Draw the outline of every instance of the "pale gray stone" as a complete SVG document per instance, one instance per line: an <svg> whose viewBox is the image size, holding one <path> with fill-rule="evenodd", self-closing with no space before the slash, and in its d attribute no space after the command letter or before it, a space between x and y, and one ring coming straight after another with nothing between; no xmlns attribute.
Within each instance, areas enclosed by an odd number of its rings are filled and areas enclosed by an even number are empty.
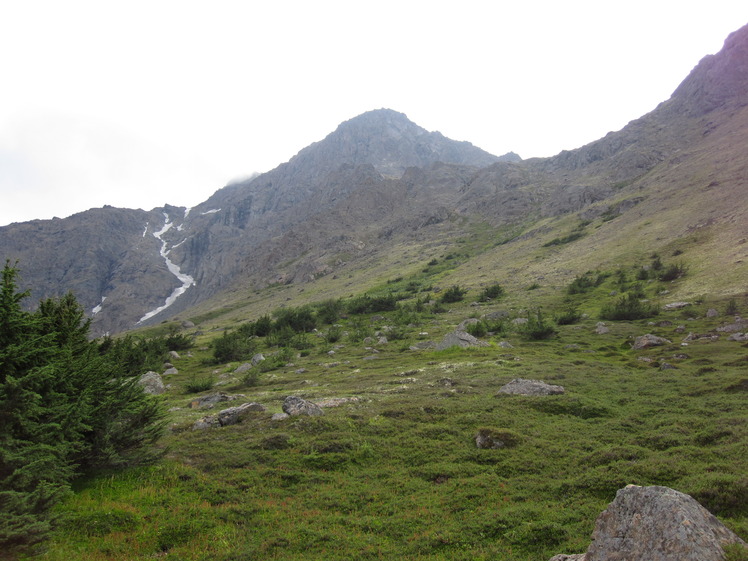
<svg viewBox="0 0 748 561"><path fill-rule="evenodd" d="M635 350L639 350L644 349L655 346L659 346L672 343L673 342L662 337L656 336L652 334L645 334L636 338L632 348Z"/></svg>
<svg viewBox="0 0 748 561"><path fill-rule="evenodd" d="M503 394L530 395L553 395L562 394L566 391L561 385L551 385L542 381L518 378L511 381L500 388L498 393Z"/></svg>
<svg viewBox="0 0 748 561"><path fill-rule="evenodd" d="M289 396L285 398L282 407L284 412L291 416L303 415L316 416L322 415L323 413L322 409L316 404L296 396Z"/></svg>
<svg viewBox="0 0 748 561"><path fill-rule="evenodd" d="M144 393L155 395L159 395L165 393L165 387L162 378L157 372L149 371L142 375L139 379L139 383L143 388Z"/></svg>

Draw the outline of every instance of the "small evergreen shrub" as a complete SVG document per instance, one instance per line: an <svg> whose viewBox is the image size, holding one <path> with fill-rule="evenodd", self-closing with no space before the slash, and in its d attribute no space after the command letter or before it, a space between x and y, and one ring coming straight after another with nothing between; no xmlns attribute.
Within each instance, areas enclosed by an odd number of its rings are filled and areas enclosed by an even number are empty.
<svg viewBox="0 0 748 561"><path fill-rule="evenodd" d="M212 389L214 384L214 380L212 376L203 377L198 379L194 374L186 384L185 389L186 393L190 394L197 393L205 391Z"/></svg>
<svg viewBox="0 0 748 561"><path fill-rule="evenodd" d="M495 300L501 298L505 292L503 288L500 284L494 284L483 289L478 299L481 302L486 302L491 300Z"/></svg>
<svg viewBox="0 0 748 561"><path fill-rule="evenodd" d="M348 313L354 315L360 315L372 313L376 313L390 311L395 311L397 308L397 298L394 294L390 293L388 295L372 297L366 294L351 300L345 305Z"/></svg>
<svg viewBox="0 0 748 561"><path fill-rule="evenodd" d="M467 325L466 330L469 334L477 338L485 337L488 332L488 328L486 323L482 321L477 321L479 322Z"/></svg>
<svg viewBox="0 0 748 561"><path fill-rule="evenodd" d="M443 303L454 303L462 301L467 291L463 289L457 285L453 285L444 291L439 300Z"/></svg>
<svg viewBox="0 0 748 561"><path fill-rule="evenodd" d="M274 329L282 329L286 327L297 333L313 331L317 326L317 319L312 309L308 306L297 308L282 308L278 309L273 312L276 318L274 324Z"/></svg>
<svg viewBox="0 0 748 561"><path fill-rule="evenodd" d="M243 360L252 356L256 350L257 346L256 342L252 336L247 335L241 331L230 332L226 331L222 337L216 339L212 342L213 352L213 356L216 363L224 363Z"/></svg>
<svg viewBox="0 0 748 561"><path fill-rule="evenodd" d="M316 314L319 321L324 324L334 324L339 320L345 310L345 307L341 299L330 299L319 303L317 306Z"/></svg>
<svg viewBox="0 0 748 561"><path fill-rule="evenodd" d="M259 385L260 379L261 369L255 367L247 371L246 371L242 377L242 384L249 387L254 387Z"/></svg>
<svg viewBox="0 0 748 561"><path fill-rule="evenodd" d="M555 318L555 322L559 325L568 325L577 323L582 317L582 313L578 309L573 307L570 307L558 314Z"/></svg>
<svg viewBox="0 0 748 561"><path fill-rule="evenodd" d="M736 315L738 312L738 306L736 301L733 297L728 302L725 309L725 315Z"/></svg>
<svg viewBox="0 0 748 561"><path fill-rule="evenodd" d="M544 318L540 310L537 310L533 313L528 314L528 321L520 326L519 330L522 335L528 339L533 340L542 340L552 338L557 332L555 326Z"/></svg>
<svg viewBox="0 0 748 561"><path fill-rule="evenodd" d="M617 321L626 320L635 320L648 318L657 315L658 311L656 307L640 300L639 295L633 292L629 292L617 299L615 303L603 305L600 314L600 319L604 319Z"/></svg>
<svg viewBox="0 0 748 561"><path fill-rule="evenodd" d="M372 335L372 331L369 325L362 320L357 318L352 321L349 326L348 335L348 339L352 342L361 342L366 338Z"/></svg>
<svg viewBox="0 0 748 561"><path fill-rule="evenodd" d="M683 277L686 273L686 267L681 263L677 264L672 264L668 266L662 271L658 277L660 281L667 282L673 281Z"/></svg>
<svg viewBox="0 0 748 561"><path fill-rule="evenodd" d="M330 327L325 335L325 340L329 343L334 343L339 342L343 335L343 330L341 326L337 325L334 325Z"/></svg>
<svg viewBox="0 0 748 561"><path fill-rule="evenodd" d="M586 293L593 288L599 286L605 280L606 276L589 271L576 277L568 286L566 292L570 295Z"/></svg>

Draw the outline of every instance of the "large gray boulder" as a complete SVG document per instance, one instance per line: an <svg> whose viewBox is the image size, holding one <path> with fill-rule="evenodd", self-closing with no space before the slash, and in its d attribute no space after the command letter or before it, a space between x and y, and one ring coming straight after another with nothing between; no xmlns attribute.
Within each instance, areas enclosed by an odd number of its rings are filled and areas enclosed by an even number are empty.
<svg viewBox="0 0 748 561"><path fill-rule="evenodd" d="M617 492L615 499L598 518L592 536L592 542L586 553L580 556L554 556L554 561L632 561L636 560L657 561L723 561L725 557L723 546L729 544L738 544L748 548L742 540L690 496L666 487L657 486L645 487L630 485Z"/></svg>
<svg viewBox="0 0 748 561"><path fill-rule="evenodd" d="M457 346L463 348L483 346L488 346L488 344L479 340L473 336L466 332L457 330L446 335L442 341L442 342L437 345L437 350L441 350Z"/></svg>
<svg viewBox="0 0 748 561"><path fill-rule="evenodd" d="M534 396L563 394L565 391L564 386L548 384L542 381L518 378L511 381L500 388L498 393L503 394L530 395Z"/></svg>
<svg viewBox="0 0 748 561"><path fill-rule="evenodd" d="M291 416L305 415L312 416L316 416L323 415L323 410L316 404L296 396L289 396L285 398L282 407L283 412Z"/></svg>
<svg viewBox="0 0 748 561"><path fill-rule="evenodd" d="M652 334L646 334L635 338L632 348L635 350L640 350L648 348L655 346L660 346L672 343L672 341L662 337L656 336Z"/></svg>
<svg viewBox="0 0 748 561"><path fill-rule="evenodd" d="M142 375L139 379L139 383L143 388L144 393L155 395L159 395L165 393L165 387L161 377L157 372L149 371Z"/></svg>
<svg viewBox="0 0 748 561"><path fill-rule="evenodd" d="M249 412L263 412L267 409L261 404L253 402L251 403L245 403L236 407L232 407L222 410L215 415L206 416L196 421L191 429L196 430L221 427L236 424L240 421L243 415Z"/></svg>

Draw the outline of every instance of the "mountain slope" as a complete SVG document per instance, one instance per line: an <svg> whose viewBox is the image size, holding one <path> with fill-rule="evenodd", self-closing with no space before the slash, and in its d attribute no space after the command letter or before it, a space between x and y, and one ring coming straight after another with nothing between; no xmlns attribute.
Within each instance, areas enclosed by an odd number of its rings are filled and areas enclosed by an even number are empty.
<svg viewBox="0 0 748 561"><path fill-rule="evenodd" d="M548 158L523 161L511 153L499 159L465 142L456 142L413 124L403 114L384 109L368 112L346 122L322 140L302 150L287 163L250 180L225 187L193 209L167 207L150 211L105 208L92 210L66 219L18 224L0 229L0 245L6 258L20 260L25 286L33 287L32 300L73 290L86 308L94 312L94 332L117 331L164 320L199 303L275 283L319 282L330 284L334 276L346 271L351 283L366 286L363 263L390 262L388 256L405 243L421 258L470 234L481 221L496 229L502 244L479 255L459 272L466 281L482 283L474 268L513 264L494 273L516 283L541 278L558 282L594 267L634 260L654 251L684 246L691 271L687 290L730 293L742 290L739 280L744 271L746 199L743 187L748 173L742 147L748 143L748 26L731 34L720 54L704 57L669 99L648 114L586 146ZM575 242L548 249L543 245L574 230L584 223ZM413 257L394 266L419 267L419 257Z"/></svg>
<svg viewBox="0 0 748 561"><path fill-rule="evenodd" d="M94 333L115 332L167 317L232 285L244 274L248 260L267 260L268 256L254 250L286 231L330 209L353 192L402 173L410 166L425 166L438 161L479 166L501 160L468 143L452 141L437 133L430 133L408 120L403 114L384 109L367 113L343 123L325 139L304 149L290 161L259 177L221 189L193 210L168 206L148 212L107 207L88 211L63 220L37 221L0 228L2 257L20 262L25 285L32 288L31 302L71 290L94 315ZM518 160L516 155L506 155L506 159ZM153 313L162 308L166 313Z"/></svg>

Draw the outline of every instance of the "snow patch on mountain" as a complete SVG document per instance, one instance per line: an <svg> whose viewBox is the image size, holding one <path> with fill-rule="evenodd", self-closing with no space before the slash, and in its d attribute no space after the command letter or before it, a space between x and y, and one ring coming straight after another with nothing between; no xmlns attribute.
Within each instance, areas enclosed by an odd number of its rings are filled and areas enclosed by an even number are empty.
<svg viewBox="0 0 748 561"><path fill-rule="evenodd" d="M107 297L103 296L100 303L92 309L92 315L94 316L100 312L102 308L103 303L106 301Z"/></svg>
<svg viewBox="0 0 748 561"><path fill-rule="evenodd" d="M158 314L172 305L178 297L185 293L187 289L196 284L194 278L189 275L182 273L179 266L173 263L168 256L172 248L168 248L168 242L163 237L174 225L168 214L164 212L164 225L158 232L154 232L153 236L161 242L160 256L164 259L168 269L182 284L173 291L166 299L163 305L145 314L137 323L139 324L144 322Z"/></svg>

